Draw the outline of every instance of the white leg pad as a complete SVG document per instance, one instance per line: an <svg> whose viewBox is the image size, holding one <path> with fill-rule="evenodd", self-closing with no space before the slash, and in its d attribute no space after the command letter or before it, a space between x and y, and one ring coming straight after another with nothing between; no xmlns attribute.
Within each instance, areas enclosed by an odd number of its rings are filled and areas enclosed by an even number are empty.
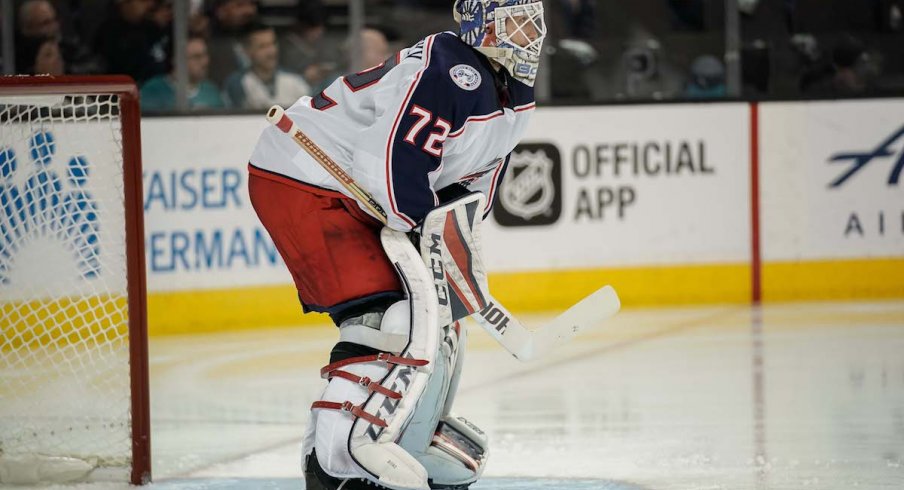
<svg viewBox="0 0 904 490"><path fill-rule="evenodd" d="M320 465L327 474L337 478L363 478L392 489L403 490L429 490L428 473L421 463L398 444L433 376L440 346L440 329L437 325L437 297L432 281L417 252L405 234L384 227L380 237L390 261L396 266L407 295L407 315L401 314L394 304L383 318L386 336L380 336L376 340L387 340L386 347L395 347L401 334L407 337L407 343L397 351L389 351L404 359L428 361L427 365L415 366L377 361L348 363L340 369L355 378L367 378L381 387L402 394L397 401L386 394L366 388L368 383L352 381L343 377L333 377L323 394L322 402L346 405L344 410L317 410L311 420L314 425L313 445ZM350 339L358 335L371 335L362 330L346 334ZM384 428L368 419L378 418L386 424Z"/></svg>

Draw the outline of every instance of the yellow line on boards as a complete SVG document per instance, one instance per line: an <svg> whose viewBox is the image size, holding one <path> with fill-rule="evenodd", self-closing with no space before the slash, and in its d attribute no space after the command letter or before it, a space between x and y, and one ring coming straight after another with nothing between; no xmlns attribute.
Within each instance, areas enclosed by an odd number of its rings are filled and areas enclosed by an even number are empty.
<svg viewBox="0 0 904 490"><path fill-rule="evenodd" d="M832 300L904 298L904 258L885 258L879 259L810 261L802 262L771 262L763 265L763 301Z"/></svg>
<svg viewBox="0 0 904 490"><path fill-rule="evenodd" d="M616 288L625 306L642 306L719 303L744 303L750 299L749 266L731 264L672 267L657 267L506 273L491 274L489 280L494 296L509 309L518 312L538 312L563 310L604 285L609 284ZM149 294L148 301L150 335L160 335L237 330L260 327L330 324L327 315L303 314L293 286L271 286L254 288Z"/></svg>
<svg viewBox="0 0 904 490"><path fill-rule="evenodd" d="M198 290L148 294L148 327L150 336L177 334L214 332L269 327L308 325L330 323L329 316L317 314L303 314L294 285L215 290Z"/></svg>
<svg viewBox="0 0 904 490"><path fill-rule="evenodd" d="M608 284L617 289L624 308L711 304L747 304L751 297L751 268L746 263L705 265L617 268L491 274L489 280L494 296L510 310L525 313L561 311L602 286ZM150 293L148 297L148 323L151 336L244 330L265 327L298 326L332 323L327 315L303 313L293 285L263 287ZM855 300L904 298L904 258L791 262L768 262L763 267L763 297L766 302L785 301ZM125 298L65 298L54 300L0 303L0 320L5 344L36 345L77 343L79 339L106 331L108 335L125 327Z"/></svg>
<svg viewBox="0 0 904 490"><path fill-rule="evenodd" d="M612 285L619 294L623 307L671 306L686 304L745 303L750 299L750 267L745 264L719 264L709 265L642 267L510 273L490 275L490 288L494 296L510 310L529 312L554 311L566 308L606 284Z"/></svg>

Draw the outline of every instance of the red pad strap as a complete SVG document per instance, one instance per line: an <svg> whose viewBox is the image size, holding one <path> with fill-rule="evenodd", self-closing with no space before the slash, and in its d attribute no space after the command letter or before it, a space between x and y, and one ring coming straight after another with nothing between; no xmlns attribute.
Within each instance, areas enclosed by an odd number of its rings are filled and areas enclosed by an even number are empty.
<svg viewBox="0 0 904 490"><path fill-rule="evenodd" d="M361 377L345 371L335 370L328 374L329 378L337 377L345 379L366 388L371 392L374 392L382 394L392 399L401 399L402 397L401 393L389 389L373 381L368 377Z"/></svg>
<svg viewBox="0 0 904 490"><path fill-rule="evenodd" d="M333 363L326 366L321 369L321 377L325 379L329 378L330 373L348 365L360 363L375 362L384 362L388 364L392 364L409 366L413 366L417 367L426 365L430 362L425 360L405 358L387 353L381 353L375 355L355 357Z"/></svg>
<svg viewBox="0 0 904 490"><path fill-rule="evenodd" d="M317 401L312 404L312 410L319 409L338 410L351 413L354 417L361 418L374 425L385 428L388 424L383 420L365 411L359 406L357 406L348 401L342 403L323 401Z"/></svg>

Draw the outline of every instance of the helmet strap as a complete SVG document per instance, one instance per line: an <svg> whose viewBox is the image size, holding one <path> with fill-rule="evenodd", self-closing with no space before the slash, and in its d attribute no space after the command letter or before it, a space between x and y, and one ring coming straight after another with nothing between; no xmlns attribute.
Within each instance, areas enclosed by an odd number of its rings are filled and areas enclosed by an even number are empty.
<svg viewBox="0 0 904 490"><path fill-rule="evenodd" d="M509 59L513 54L513 50L509 48L492 47L486 46L488 47L479 47L474 49L480 52L487 57L501 64L504 64L504 60Z"/></svg>

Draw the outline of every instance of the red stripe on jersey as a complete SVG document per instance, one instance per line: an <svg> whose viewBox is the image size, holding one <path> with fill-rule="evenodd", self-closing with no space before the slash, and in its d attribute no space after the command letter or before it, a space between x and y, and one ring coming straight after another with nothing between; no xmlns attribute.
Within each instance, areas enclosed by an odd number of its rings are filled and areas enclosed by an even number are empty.
<svg viewBox="0 0 904 490"><path fill-rule="evenodd" d="M338 102L333 99L326 94L326 88L316 96L309 98L309 104L310 108L322 111L325 111L329 109L338 105ZM319 107L315 105L320 103L317 99L321 99L326 102Z"/></svg>
<svg viewBox="0 0 904 490"><path fill-rule="evenodd" d="M440 174L444 167L445 159L441 159L439 167L433 171L428 173L428 177L434 174ZM434 205L437 206L440 204L439 198L435 191L433 191ZM435 184L431 181L431 187Z"/></svg>
<svg viewBox="0 0 904 490"><path fill-rule="evenodd" d="M500 110L490 114L478 116L472 116L467 119L460 129L450 133L449 138L455 138L461 136L466 130L468 123L475 122L485 122L500 117L504 115L504 111ZM535 102L523 106L515 107L514 112L522 112L535 109L537 104Z"/></svg>
<svg viewBox="0 0 904 490"><path fill-rule="evenodd" d="M492 206L495 195L496 189L499 184L499 179L502 168L506 166L507 162L505 160L498 165L495 172L491 183L489 195L485 207L485 213L489 212Z"/></svg>
<svg viewBox="0 0 904 490"><path fill-rule="evenodd" d="M395 201L392 179L392 145L399 125L402 117L409 102L421 79L423 73L429 67L432 47L432 43L436 34L427 38L425 45L426 58L424 66L418 73L410 86L405 98L398 112L391 132L387 143L386 152L386 178L388 199L393 213L414 229L416 223L398 210Z"/></svg>
<svg viewBox="0 0 904 490"><path fill-rule="evenodd" d="M385 66L386 62L387 61L383 61L383 62L359 72L357 72L358 75L362 75L380 69Z"/></svg>
<svg viewBox="0 0 904 490"><path fill-rule="evenodd" d="M455 138L461 136L465 131L467 127L468 123L475 122L485 122L499 117L504 114L502 110L486 115L478 116L472 116L467 118L465 122L460 129L453 132L449 136L449 138Z"/></svg>
<svg viewBox="0 0 904 490"><path fill-rule="evenodd" d="M356 87L351 84L348 80L347 75L342 77L341 76L342 80L347 88L353 92L356 92L369 87L379 82L380 78L375 79L365 84ZM386 63L385 61L377 65L356 73L354 74L359 76L367 74L376 70L382 69Z"/></svg>

